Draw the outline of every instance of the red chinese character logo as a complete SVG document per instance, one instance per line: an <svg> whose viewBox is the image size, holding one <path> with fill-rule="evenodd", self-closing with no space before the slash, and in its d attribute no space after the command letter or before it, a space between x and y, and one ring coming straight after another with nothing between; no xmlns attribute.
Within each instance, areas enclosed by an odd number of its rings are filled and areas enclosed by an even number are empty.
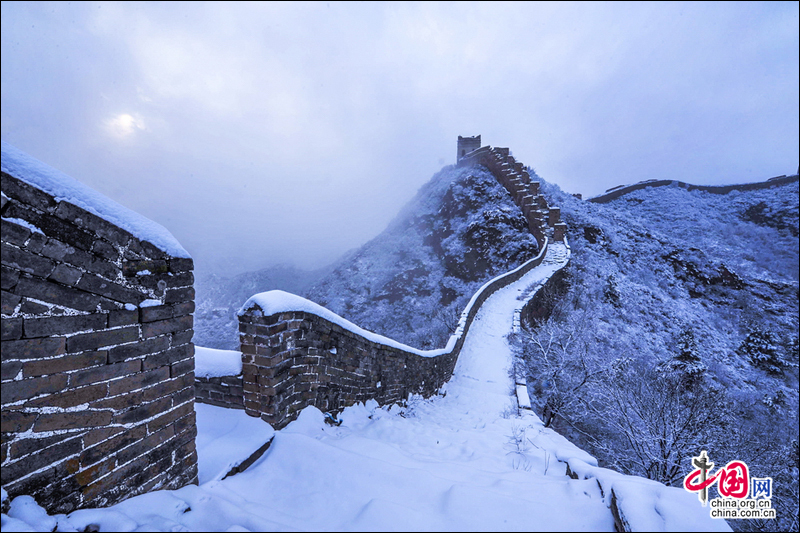
<svg viewBox="0 0 800 533"><path fill-rule="evenodd" d="M696 469L686 476L684 482L685 489L691 492L697 492L701 503L705 506L708 500L708 487L718 482L717 488L721 496L741 499L747 497L749 490L749 477L747 465L740 461L732 461L712 475L709 474L715 463L708 461L707 453L704 449L698 457L693 458L692 463Z"/></svg>

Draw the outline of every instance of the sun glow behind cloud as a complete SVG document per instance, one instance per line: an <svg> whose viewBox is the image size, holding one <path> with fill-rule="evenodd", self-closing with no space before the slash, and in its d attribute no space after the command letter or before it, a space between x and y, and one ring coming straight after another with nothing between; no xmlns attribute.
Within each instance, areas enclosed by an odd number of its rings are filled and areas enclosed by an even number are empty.
<svg viewBox="0 0 800 533"><path fill-rule="evenodd" d="M117 139L123 140L131 137L138 131L143 131L147 129L143 119L139 114L133 115L126 113L120 113L108 119L104 122L105 129L109 135Z"/></svg>

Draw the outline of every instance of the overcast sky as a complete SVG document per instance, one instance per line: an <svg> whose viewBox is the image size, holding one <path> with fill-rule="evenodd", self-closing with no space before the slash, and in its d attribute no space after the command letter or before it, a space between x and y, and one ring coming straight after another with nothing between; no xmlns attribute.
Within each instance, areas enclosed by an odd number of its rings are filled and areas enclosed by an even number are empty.
<svg viewBox="0 0 800 533"><path fill-rule="evenodd" d="M668 177L701 184L754 182L797 171L799 138L798 3L750 3L490 4L324 3L301 4L81 3L2 2L2 139L167 227L195 258L196 269L234 273L286 262L309 268L321 266L377 235L426 181L443 166L454 163L457 135L482 135L484 144L510 147L515 157L567 191L593 195L618 184Z"/></svg>

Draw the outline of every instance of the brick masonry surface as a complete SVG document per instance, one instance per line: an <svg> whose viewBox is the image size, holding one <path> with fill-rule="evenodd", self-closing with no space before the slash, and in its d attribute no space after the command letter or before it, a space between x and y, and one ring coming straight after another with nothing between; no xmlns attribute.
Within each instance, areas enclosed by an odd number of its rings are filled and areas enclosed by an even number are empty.
<svg viewBox="0 0 800 533"><path fill-rule="evenodd" d="M110 505L133 495L161 488L176 488L197 481L197 456L195 448L193 313L194 309L193 260L171 257L157 247L68 202L59 200L8 174L2 172L2 486L13 497L24 493L32 496L51 513L66 513L78 508ZM156 305L139 307L145 299Z"/></svg>
<svg viewBox="0 0 800 533"><path fill-rule="evenodd" d="M469 327L483 302L497 290L520 278L543 260L549 239L564 241L566 226L559 221L560 209L550 208L538 189L540 183L531 181L522 164L514 160L507 148L483 147L468 153L459 160L458 166L484 165L509 192L529 222L529 227L541 247L539 256L524 266L497 279L483 289L468 312L464 329L453 350L437 357L426 358L416 354L370 341L327 320L308 312L286 312L264 317L259 306L252 307L239 317L240 338L243 361L242 381L245 411L252 416L259 416L278 430L293 420L302 408L312 405L323 411L336 412L357 402L374 399L383 404L403 401L410 394L433 395L450 378Z"/></svg>
<svg viewBox="0 0 800 533"><path fill-rule="evenodd" d="M221 407L237 409L244 409L244 402L243 379L241 374L237 376L228 376L207 378L199 377L195 377L195 402L204 403Z"/></svg>

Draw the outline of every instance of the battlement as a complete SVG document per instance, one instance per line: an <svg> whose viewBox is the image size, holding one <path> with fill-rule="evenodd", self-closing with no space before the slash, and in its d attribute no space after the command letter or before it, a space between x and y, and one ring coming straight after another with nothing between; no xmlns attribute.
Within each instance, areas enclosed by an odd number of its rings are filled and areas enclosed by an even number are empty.
<svg viewBox="0 0 800 533"><path fill-rule="evenodd" d="M481 135L471 137L465 137L459 136L457 144L457 156L456 161L458 162L461 158L477 149L481 148Z"/></svg>

